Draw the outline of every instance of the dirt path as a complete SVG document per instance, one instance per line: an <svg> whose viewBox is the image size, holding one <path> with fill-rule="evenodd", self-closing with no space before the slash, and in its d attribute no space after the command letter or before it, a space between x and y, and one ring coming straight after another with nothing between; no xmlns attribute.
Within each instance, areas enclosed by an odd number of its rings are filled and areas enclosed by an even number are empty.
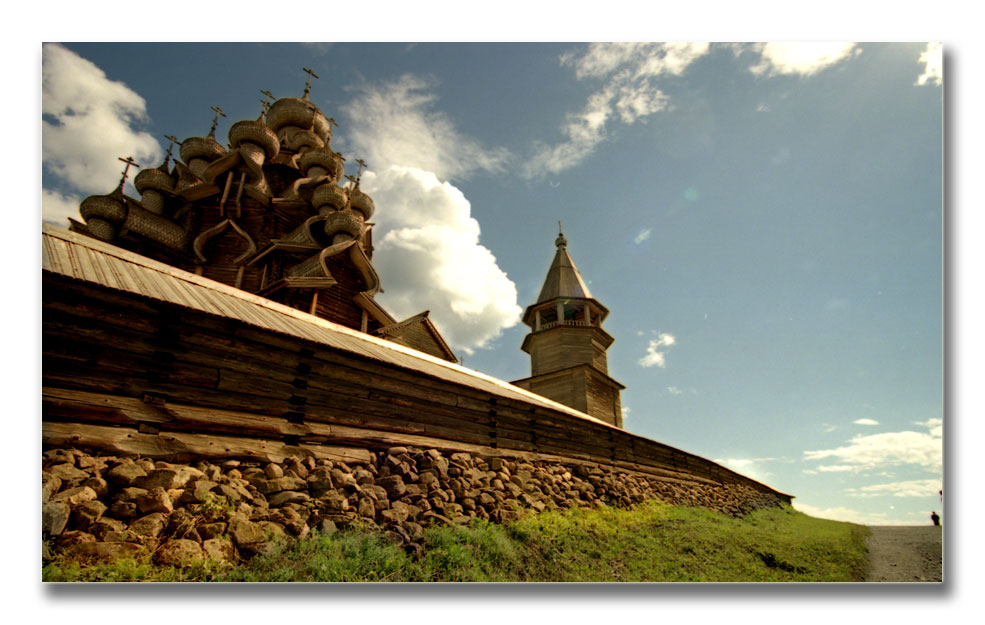
<svg viewBox="0 0 985 625"><path fill-rule="evenodd" d="M867 542L869 553L869 570L865 582L942 582L942 527L929 525L927 526L869 526L872 533Z"/></svg>

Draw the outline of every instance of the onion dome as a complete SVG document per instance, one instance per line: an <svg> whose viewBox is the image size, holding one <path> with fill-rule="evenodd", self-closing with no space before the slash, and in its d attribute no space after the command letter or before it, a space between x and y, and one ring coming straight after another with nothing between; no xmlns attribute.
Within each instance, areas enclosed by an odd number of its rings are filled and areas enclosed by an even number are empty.
<svg viewBox="0 0 985 625"><path fill-rule="evenodd" d="M563 233L559 233L559 235L555 242L556 247L561 248L565 248L567 244L567 240L564 236Z"/></svg>
<svg viewBox="0 0 985 625"><path fill-rule="evenodd" d="M226 153L226 149L211 137L190 137L181 143L179 152L182 160L190 166L191 160L200 159L210 162L222 156Z"/></svg>
<svg viewBox="0 0 985 625"><path fill-rule="evenodd" d="M173 192L175 185L175 181L167 170L167 160L157 168L141 170L134 178L134 186L141 195L141 202L144 208L153 213L158 215L163 213L165 200L163 192Z"/></svg>
<svg viewBox="0 0 985 625"><path fill-rule="evenodd" d="M312 196L311 203L318 211L327 210L341 210L346 204L348 196L345 190L332 183L327 183L317 187Z"/></svg>
<svg viewBox="0 0 985 625"><path fill-rule="evenodd" d="M245 143L253 144L262 148L268 160L278 154L280 146L276 134L262 122L258 120L245 120L234 123L230 128L228 136L232 148L238 148Z"/></svg>
<svg viewBox="0 0 985 625"><path fill-rule="evenodd" d="M313 132L295 127L287 127L282 134L286 148L297 152L301 152L305 150L321 148L325 147L325 143L323 139Z"/></svg>
<svg viewBox="0 0 985 625"><path fill-rule="evenodd" d="M324 141L329 141L331 136L331 127L327 119L313 104L305 98L282 98L273 103L266 115L267 124L273 131L279 135L282 129L291 126L314 131L316 135Z"/></svg>
<svg viewBox="0 0 985 625"><path fill-rule="evenodd" d="M306 177L312 178L318 176L327 175L331 178L333 182L337 182L341 177L344 171L344 163L340 155L327 148L312 148L304 152L299 159L299 165Z"/></svg>
<svg viewBox="0 0 985 625"><path fill-rule="evenodd" d="M141 170L134 178L134 185L137 191L142 194L147 190L172 191L175 186L175 181L167 170L165 162L161 167Z"/></svg>
<svg viewBox="0 0 985 625"><path fill-rule="evenodd" d="M357 186L349 191L350 204L353 209L359 211L363 215L366 220L370 219L375 211L375 207L372 199L368 195L363 193Z"/></svg>
<svg viewBox="0 0 985 625"><path fill-rule="evenodd" d="M112 193L108 195L86 197L80 205L80 214L86 222L86 228L92 235L101 240L108 242L113 240L126 219L128 212L121 185Z"/></svg>
<svg viewBox="0 0 985 625"><path fill-rule="evenodd" d="M332 212L324 217L324 230L325 234L333 238L333 243L337 242L338 235L350 235L343 239L354 238L358 238L362 233L362 222L359 218L358 214L350 210Z"/></svg>

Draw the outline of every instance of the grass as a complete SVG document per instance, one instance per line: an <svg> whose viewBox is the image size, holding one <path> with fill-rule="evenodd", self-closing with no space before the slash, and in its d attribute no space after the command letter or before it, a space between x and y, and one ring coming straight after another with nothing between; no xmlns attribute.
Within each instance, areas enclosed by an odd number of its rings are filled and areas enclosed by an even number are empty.
<svg viewBox="0 0 985 625"><path fill-rule="evenodd" d="M425 550L416 558L386 541L382 534L357 529L298 542L295 546L236 565L221 566L204 564L182 569L152 566L148 560L127 560L88 566L58 558L43 567L43 581L77 581L370 582L391 581L414 582L845 582L862 580L866 559L864 541L867 529L859 525L811 518L790 508L757 511L739 520L701 508L677 507L653 502L630 510L593 510L575 509L531 515L502 526L476 520L467 527L439 527L426 530Z"/></svg>

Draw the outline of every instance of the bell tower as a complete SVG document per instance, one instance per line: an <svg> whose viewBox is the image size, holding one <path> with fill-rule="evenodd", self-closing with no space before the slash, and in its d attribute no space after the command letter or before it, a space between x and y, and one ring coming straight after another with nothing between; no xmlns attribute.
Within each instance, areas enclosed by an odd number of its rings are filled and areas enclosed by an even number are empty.
<svg viewBox="0 0 985 625"><path fill-rule="evenodd" d="M609 424L622 427L620 392L625 387L608 375L606 351L614 340L601 326L609 311L592 296L567 250L567 239L561 231L555 242L557 250L537 300L524 311L523 322L531 328L520 348L531 356L531 377L513 381L515 385L586 413Z"/></svg>

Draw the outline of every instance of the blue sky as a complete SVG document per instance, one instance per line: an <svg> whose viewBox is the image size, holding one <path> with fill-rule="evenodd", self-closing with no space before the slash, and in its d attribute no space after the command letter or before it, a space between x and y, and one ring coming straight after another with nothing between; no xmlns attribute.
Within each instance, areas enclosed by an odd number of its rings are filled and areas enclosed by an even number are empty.
<svg viewBox="0 0 985 625"><path fill-rule="evenodd" d="M236 120L258 117L262 89L281 97L302 95L306 66L316 70L310 99L339 122L331 145L349 158L362 157L370 165L362 184L376 200L375 262L386 290L380 300L400 318L427 309L467 366L509 381L530 375L519 312L536 298L553 254L558 220L563 221L569 251L596 298L612 311L604 328L617 339L609 351L610 374L627 386L622 395L626 429L717 461L794 495L797 508L818 516L876 524L923 524L941 506L943 393L942 166L943 123L940 48L925 44L398 44L56 44L44 47L42 66L42 206L45 219L63 224L85 195L112 191L122 170L116 158L132 155L143 167L160 165L169 133L181 138L208 133L214 105L227 112L216 133L220 140Z"/></svg>

